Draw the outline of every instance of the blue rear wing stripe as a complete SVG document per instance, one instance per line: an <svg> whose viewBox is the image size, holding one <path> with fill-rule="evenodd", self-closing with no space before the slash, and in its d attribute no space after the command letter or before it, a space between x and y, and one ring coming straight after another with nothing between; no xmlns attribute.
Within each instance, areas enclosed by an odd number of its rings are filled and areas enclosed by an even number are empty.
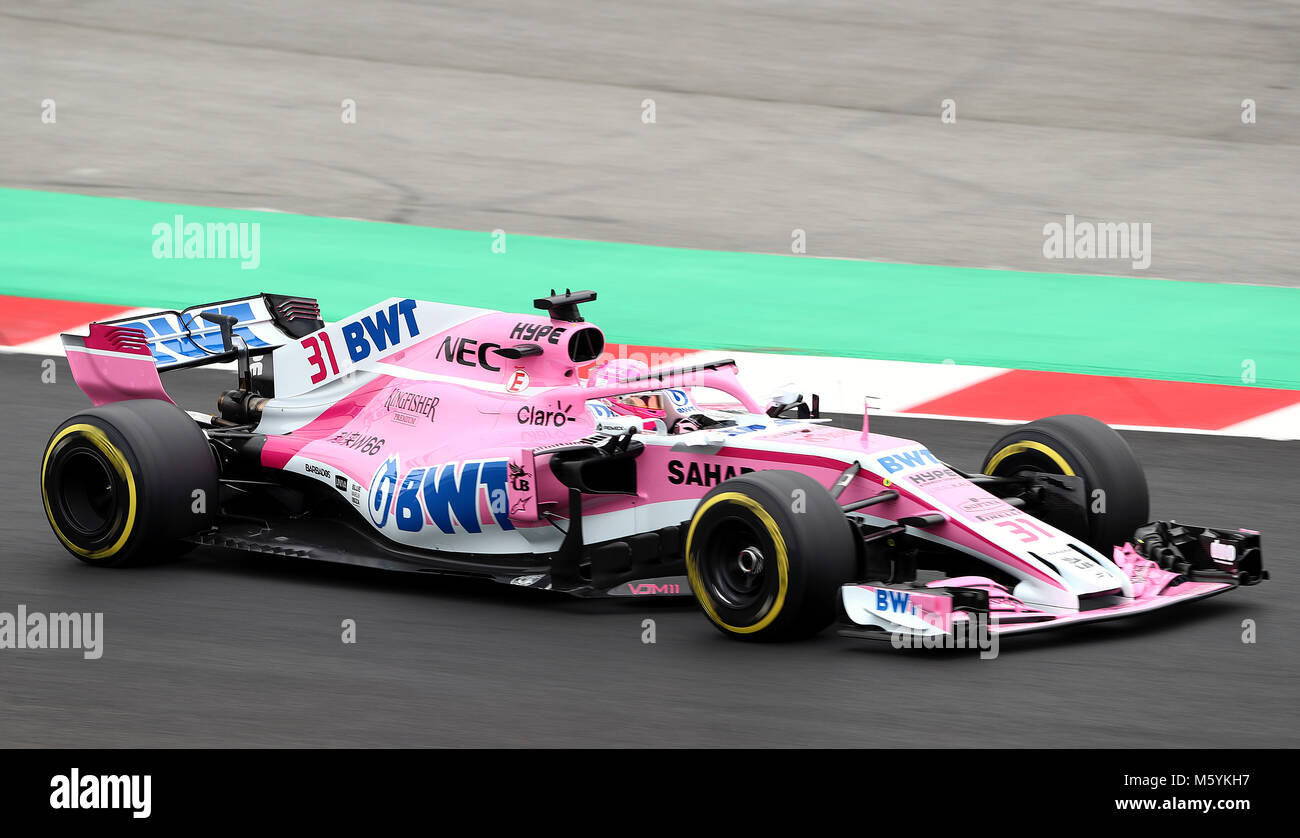
<svg viewBox="0 0 1300 838"><path fill-rule="evenodd" d="M139 329L143 332L157 369L162 370L222 353L223 343L219 327L200 318L202 313L217 313L236 317L239 321L232 332L244 340L250 349L268 349L283 345L290 339L276 324L262 296L191 307L181 311L161 311L134 317L104 322L114 325Z"/></svg>

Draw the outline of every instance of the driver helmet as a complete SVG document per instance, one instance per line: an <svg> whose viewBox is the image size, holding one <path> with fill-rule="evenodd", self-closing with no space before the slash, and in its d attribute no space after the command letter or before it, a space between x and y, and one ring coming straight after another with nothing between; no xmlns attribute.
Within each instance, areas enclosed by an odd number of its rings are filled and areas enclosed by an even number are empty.
<svg viewBox="0 0 1300 838"><path fill-rule="evenodd" d="M593 369L588 378L588 386L596 387L613 385L647 376L650 371L649 366L641 361L633 359L614 359ZM665 417L661 394L652 392L620 396L602 400L618 413L652 419Z"/></svg>

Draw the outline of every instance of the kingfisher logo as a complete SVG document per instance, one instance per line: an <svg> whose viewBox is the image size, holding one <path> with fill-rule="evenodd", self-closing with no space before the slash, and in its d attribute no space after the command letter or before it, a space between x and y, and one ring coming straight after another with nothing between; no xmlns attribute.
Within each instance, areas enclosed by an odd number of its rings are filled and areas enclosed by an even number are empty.
<svg viewBox="0 0 1300 838"><path fill-rule="evenodd" d="M420 333L415 313L416 303L415 299L406 299L342 325L341 330L350 357L353 362L359 362L369 357L373 351L383 352Z"/></svg>
<svg viewBox="0 0 1300 838"><path fill-rule="evenodd" d="M402 532L419 532L431 524L447 535L458 532L481 533L484 526L498 526L505 531L515 528L509 518L509 500L507 488L510 473L507 459L477 460L409 469L399 481L398 455L391 455L378 469L371 483L368 509L374 525L381 529L392 523Z"/></svg>
<svg viewBox="0 0 1300 838"><path fill-rule="evenodd" d="M385 402L385 408L387 412L399 411L393 418L402 420L406 424L414 424L414 418L418 416L425 416L431 424L434 421L440 398L419 393L403 391L399 389L392 391Z"/></svg>

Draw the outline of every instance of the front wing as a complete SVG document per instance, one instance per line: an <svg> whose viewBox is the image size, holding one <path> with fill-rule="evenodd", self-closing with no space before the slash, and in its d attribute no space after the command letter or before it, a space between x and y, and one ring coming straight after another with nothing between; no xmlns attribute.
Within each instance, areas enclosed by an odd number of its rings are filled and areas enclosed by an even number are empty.
<svg viewBox="0 0 1300 838"><path fill-rule="evenodd" d="M1139 529L1135 536L1138 545L1128 544L1114 549L1114 561L1132 580L1134 597L1113 594L1081 598L1078 609L1053 608L1024 602L1004 585L983 576L968 576L921 583L855 583L841 586L840 635L871 639L959 637L977 626L989 634L1015 634L1132 616L1214 596L1244 585L1252 585L1269 578L1262 566L1258 533L1244 530L1231 531L1156 522Z"/></svg>

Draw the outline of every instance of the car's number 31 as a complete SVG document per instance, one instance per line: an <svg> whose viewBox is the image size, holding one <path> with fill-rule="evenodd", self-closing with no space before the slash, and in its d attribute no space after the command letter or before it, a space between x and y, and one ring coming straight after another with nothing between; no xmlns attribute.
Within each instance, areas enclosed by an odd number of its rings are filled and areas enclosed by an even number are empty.
<svg viewBox="0 0 1300 838"><path fill-rule="evenodd" d="M316 336L309 336L303 339L301 344L303 348L311 351L308 360L315 370L311 376L310 380L312 384L317 384L324 380L329 374L337 375L339 370L328 333L323 331L319 335L319 342ZM323 344L329 363L329 369L327 370L325 359L322 355L321 344Z"/></svg>
<svg viewBox="0 0 1300 838"><path fill-rule="evenodd" d="M1013 520L996 522L998 526L1007 528L1016 535L1021 537L1022 542L1027 543L1037 541L1040 536L1051 539L1052 533L1043 529L1028 518L1018 518ZM1031 530L1036 530L1037 534Z"/></svg>

